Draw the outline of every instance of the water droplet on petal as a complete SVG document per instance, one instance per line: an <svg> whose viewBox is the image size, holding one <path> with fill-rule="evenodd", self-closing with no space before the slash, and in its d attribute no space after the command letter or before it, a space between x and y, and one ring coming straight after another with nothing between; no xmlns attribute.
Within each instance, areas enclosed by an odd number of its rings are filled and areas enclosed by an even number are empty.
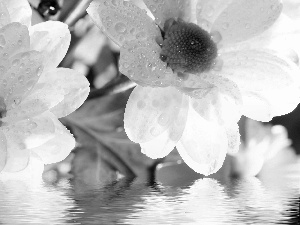
<svg viewBox="0 0 300 225"><path fill-rule="evenodd" d="M3 35L0 35L0 45L4 46L6 43L6 41Z"/></svg>
<svg viewBox="0 0 300 225"><path fill-rule="evenodd" d="M210 33L212 40L216 43L220 43L222 39L221 33L217 31L213 31Z"/></svg>
<svg viewBox="0 0 300 225"><path fill-rule="evenodd" d="M146 104L143 100L139 100L137 103L137 107L138 109L142 109L145 108Z"/></svg>
<svg viewBox="0 0 300 225"><path fill-rule="evenodd" d="M220 58L218 58L214 61L213 66L213 70L217 71L221 71L224 63L222 59Z"/></svg>
<svg viewBox="0 0 300 225"><path fill-rule="evenodd" d="M37 127L37 123L35 122L31 122L28 124L28 128L31 130L36 128Z"/></svg>
<svg viewBox="0 0 300 225"><path fill-rule="evenodd" d="M168 124L169 120L169 116L166 114L165 113L161 114L158 118L158 124L160 124L162 126L166 126Z"/></svg>
<svg viewBox="0 0 300 225"><path fill-rule="evenodd" d="M155 137L159 135L160 134L158 129L157 129L154 127L153 126L150 130L150 134Z"/></svg>
<svg viewBox="0 0 300 225"><path fill-rule="evenodd" d="M150 5L149 8L152 12L156 12L157 10L155 6L154 5Z"/></svg>
<svg viewBox="0 0 300 225"><path fill-rule="evenodd" d="M225 22L224 24L223 22L222 28L225 30L229 28L229 23Z"/></svg>
<svg viewBox="0 0 300 225"><path fill-rule="evenodd" d="M119 33L125 33L127 28L125 24L121 22L119 22L115 24L115 30Z"/></svg>
<svg viewBox="0 0 300 225"><path fill-rule="evenodd" d="M18 77L18 81L21 83L25 82L24 81L24 78L26 78L22 75Z"/></svg>

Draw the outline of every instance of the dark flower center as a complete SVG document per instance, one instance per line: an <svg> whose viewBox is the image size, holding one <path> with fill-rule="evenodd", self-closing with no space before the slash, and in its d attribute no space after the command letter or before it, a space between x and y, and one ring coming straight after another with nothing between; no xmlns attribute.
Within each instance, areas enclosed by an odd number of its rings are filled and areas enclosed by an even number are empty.
<svg viewBox="0 0 300 225"><path fill-rule="evenodd" d="M175 21L174 19L170 19L165 22L164 29L164 33L162 46L162 50L160 56L161 60L167 63L168 66L175 72L200 73L208 70L213 66L214 60L217 56L217 47L210 35L210 34L195 24L191 23L187 23L183 21Z"/></svg>

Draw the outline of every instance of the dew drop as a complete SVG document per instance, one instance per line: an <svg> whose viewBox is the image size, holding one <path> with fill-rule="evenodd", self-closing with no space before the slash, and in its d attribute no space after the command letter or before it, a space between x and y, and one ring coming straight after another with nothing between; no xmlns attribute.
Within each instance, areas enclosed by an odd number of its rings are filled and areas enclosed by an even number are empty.
<svg viewBox="0 0 300 225"><path fill-rule="evenodd" d="M142 31L143 32L138 32L140 33L136 34L136 38L138 39L142 39L146 37L146 33Z"/></svg>
<svg viewBox="0 0 300 225"><path fill-rule="evenodd" d="M31 130L36 128L37 127L37 123L35 122L31 122L28 124L28 128Z"/></svg>
<svg viewBox="0 0 300 225"><path fill-rule="evenodd" d="M128 70L127 73L127 74L131 79L134 75L134 71L132 70Z"/></svg>
<svg viewBox="0 0 300 225"><path fill-rule="evenodd" d="M224 24L223 22L222 28L225 29L225 30L229 28L229 23L225 22Z"/></svg>
<svg viewBox="0 0 300 225"><path fill-rule="evenodd" d="M21 102L21 98L17 97L14 99L14 103L15 105L19 105Z"/></svg>
<svg viewBox="0 0 300 225"><path fill-rule="evenodd" d="M158 124L162 126L166 126L168 124L169 120L169 116L166 114L165 113L161 114L158 118Z"/></svg>
<svg viewBox="0 0 300 225"><path fill-rule="evenodd" d="M252 26L248 23L246 23L245 26L246 29L248 29Z"/></svg>
<svg viewBox="0 0 300 225"><path fill-rule="evenodd" d="M124 64L123 62L123 66L125 69L129 68L129 65L126 61Z"/></svg>
<svg viewBox="0 0 300 225"><path fill-rule="evenodd" d="M26 74L28 74L32 71L30 70L32 69L28 68L25 70Z"/></svg>
<svg viewBox="0 0 300 225"><path fill-rule="evenodd" d="M18 81L21 83L25 82L24 81L24 78L26 78L22 75L18 77Z"/></svg>
<svg viewBox="0 0 300 225"><path fill-rule="evenodd" d="M214 61L213 66L213 70L217 71L221 71L224 63L222 59L218 58Z"/></svg>
<svg viewBox="0 0 300 225"><path fill-rule="evenodd" d="M150 130L150 134L155 137L159 135L160 134L159 130L154 127L153 126Z"/></svg>
<svg viewBox="0 0 300 225"><path fill-rule="evenodd" d="M8 54L7 53L3 53L3 58L6 59L8 58Z"/></svg>
<svg viewBox="0 0 300 225"><path fill-rule="evenodd" d="M39 66L36 71L38 77L39 76L41 75L43 71L43 67L41 66Z"/></svg>
<svg viewBox="0 0 300 225"><path fill-rule="evenodd" d="M6 43L6 41L3 35L0 35L0 45L4 46Z"/></svg>
<svg viewBox="0 0 300 225"><path fill-rule="evenodd" d="M128 1L124 1L123 4L125 7L129 7L129 2Z"/></svg>
<svg viewBox="0 0 300 225"><path fill-rule="evenodd" d="M152 106L155 108L158 108L160 106L160 102L158 100L154 99L152 102Z"/></svg>
<svg viewBox="0 0 300 225"><path fill-rule="evenodd" d="M216 31L212 31L210 34L212 39L215 43L220 43L222 39L222 37L220 33L221 32Z"/></svg>
<svg viewBox="0 0 300 225"><path fill-rule="evenodd" d="M113 5L118 6L118 4L119 0L113 0L111 1Z"/></svg>
<svg viewBox="0 0 300 225"><path fill-rule="evenodd" d="M115 24L115 30L119 33L125 33L126 31L126 25L124 23L120 22L119 22Z"/></svg>
<svg viewBox="0 0 300 225"><path fill-rule="evenodd" d="M137 103L137 107L138 109L142 109L145 108L146 104L145 101L141 100L140 99Z"/></svg>
<svg viewBox="0 0 300 225"><path fill-rule="evenodd" d="M135 28L133 28L130 30L130 34L132 34L132 36L135 32Z"/></svg>
<svg viewBox="0 0 300 225"><path fill-rule="evenodd" d="M18 59L16 59L12 61L12 66L17 66L15 65L19 64L20 60Z"/></svg>
<svg viewBox="0 0 300 225"><path fill-rule="evenodd" d="M156 12L157 10L155 6L154 5L150 5L149 8L152 12Z"/></svg>

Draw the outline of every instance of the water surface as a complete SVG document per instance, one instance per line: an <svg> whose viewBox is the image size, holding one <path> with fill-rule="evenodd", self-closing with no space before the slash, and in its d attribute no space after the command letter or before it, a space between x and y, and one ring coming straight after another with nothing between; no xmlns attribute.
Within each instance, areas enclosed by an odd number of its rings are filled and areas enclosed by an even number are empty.
<svg viewBox="0 0 300 225"><path fill-rule="evenodd" d="M146 183L135 180L128 180L122 179L116 182L101 186L84 184L79 181L62 180L54 184L35 184L18 181L0 181L0 224L176 224L296 224L299 220L299 209L300 161L296 163L287 165L272 172L269 171L258 178L254 177L240 179L226 178L221 179L209 178L196 178L192 176L188 179L178 176L176 182L161 179L153 183Z"/></svg>

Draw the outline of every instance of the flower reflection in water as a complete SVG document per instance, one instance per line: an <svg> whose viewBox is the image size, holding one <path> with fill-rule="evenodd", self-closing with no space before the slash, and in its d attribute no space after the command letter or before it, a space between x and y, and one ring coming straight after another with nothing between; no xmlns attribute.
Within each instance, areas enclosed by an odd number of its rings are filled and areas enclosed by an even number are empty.
<svg viewBox="0 0 300 225"><path fill-rule="evenodd" d="M61 180L52 185L37 183L33 184L27 181L0 181L0 223L9 224L41 223L50 224L156 224L243 224L247 223L258 224L281 224L288 223L295 224L298 212L297 205L299 200L300 158L298 162L283 166L279 166L275 174L263 172L259 178L251 177L240 179L222 179L206 178L193 180L189 183L176 186L164 185L158 180L156 184L151 185L132 180L123 179L106 185L88 184L83 185L75 181Z"/></svg>

